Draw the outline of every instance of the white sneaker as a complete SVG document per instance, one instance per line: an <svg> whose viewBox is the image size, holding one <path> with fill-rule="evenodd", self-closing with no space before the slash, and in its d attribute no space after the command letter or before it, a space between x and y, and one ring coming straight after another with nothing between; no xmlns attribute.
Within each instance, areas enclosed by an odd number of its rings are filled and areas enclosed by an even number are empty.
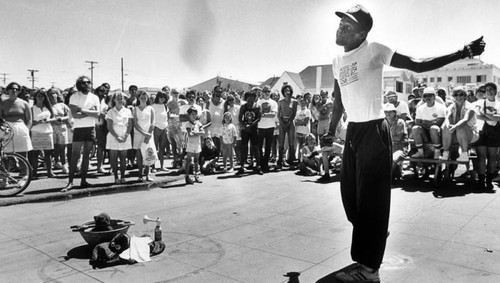
<svg viewBox="0 0 500 283"><path fill-rule="evenodd" d="M459 162L467 162L469 161L469 157L467 152L461 152L459 157L458 157L456 161Z"/></svg>
<svg viewBox="0 0 500 283"><path fill-rule="evenodd" d="M440 159L441 154L440 150L435 150L434 153L434 159Z"/></svg>
<svg viewBox="0 0 500 283"><path fill-rule="evenodd" d="M449 160L449 151L444 151L442 155L439 159L442 160Z"/></svg>

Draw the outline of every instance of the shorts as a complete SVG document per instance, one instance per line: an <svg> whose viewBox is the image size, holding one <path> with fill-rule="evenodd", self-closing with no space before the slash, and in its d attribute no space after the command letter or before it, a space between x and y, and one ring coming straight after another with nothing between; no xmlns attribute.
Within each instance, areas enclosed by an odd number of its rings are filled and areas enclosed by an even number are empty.
<svg viewBox="0 0 500 283"><path fill-rule="evenodd" d="M488 123L484 123L483 129L481 130L479 134L479 139L474 143L470 145L477 146L496 147L500 147L500 123L498 123L494 126L489 125Z"/></svg>
<svg viewBox="0 0 500 283"><path fill-rule="evenodd" d="M54 144L58 144L65 145L69 143L68 138L68 131L66 126L60 125L52 125L53 129L53 134Z"/></svg>
<svg viewBox="0 0 500 283"><path fill-rule="evenodd" d="M95 127L86 127L84 128L74 128L73 133L73 142L94 142L95 140Z"/></svg>

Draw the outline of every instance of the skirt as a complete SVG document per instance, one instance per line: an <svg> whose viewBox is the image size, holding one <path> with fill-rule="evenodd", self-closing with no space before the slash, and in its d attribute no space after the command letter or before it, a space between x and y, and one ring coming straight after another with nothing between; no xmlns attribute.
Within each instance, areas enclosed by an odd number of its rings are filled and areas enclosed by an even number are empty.
<svg viewBox="0 0 500 283"><path fill-rule="evenodd" d="M31 134L31 138L33 149L34 150L53 150L54 148L53 134L52 132L46 133L32 132Z"/></svg>
<svg viewBox="0 0 500 283"><path fill-rule="evenodd" d="M5 146L4 151L7 152L27 152L33 150L31 139L29 134L29 130L23 121L18 122L7 122L11 127L14 133L12 140Z"/></svg>
<svg viewBox="0 0 500 283"><path fill-rule="evenodd" d="M127 140L121 144L109 131L106 138L106 149L111 150L115 150L122 151L132 149L132 147L130 135L127 136ZM114 127L115 132L119 135L123 135L126 131L126 127Z"/></svg>

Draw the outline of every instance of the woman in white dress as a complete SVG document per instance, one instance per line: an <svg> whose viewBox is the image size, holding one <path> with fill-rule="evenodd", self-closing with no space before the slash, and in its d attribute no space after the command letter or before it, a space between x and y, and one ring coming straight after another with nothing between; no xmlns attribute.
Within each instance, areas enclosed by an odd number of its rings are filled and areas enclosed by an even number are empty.
<svg viewBox="0 0 500 283"><path fill-rule="evenodd" d="M106 142L106 149L110 151L110 161L115 180L115 184L126 183L125 177L126 159L127 151L132 148L131 141L129 136L133 125L133 121L132 112L128 108L124 106L125 100L125 94L121 92L115 92L112 97L112 108L107 112L106 117L108 131ZM118 157L120 160L120 177L118 177Z"/></svg>
<svg viewBox="0 0 500 283"><path fill-rule="evenodd" d="M149 95L144 91L138 91L137 96L137 105L134 109L133 117L134 121L134 135L133 148L137 150L137 160L139 172L138 173L139 176L138 181L141 182L143 181L143 173L145 176L147 181L153 181L149 176L149 166L143 166L143 157L141 151L141 145L144 143L149 143L151 138L153 138L154 125L155 117L153 108L149 105L150 103Z"/></svg>
<svg viewBox="0 0 500 283"><path fill-rule="evenodd" d="M44 159L47 170L47 177L55 177L52 171L51 159L54 147L52 122L55 121L51 103L48 98L47 93L43 90L38 90L35 94L34 99L34 103L32 110L33 121L31 131L31 137L33 149L29 154L30 160L33 170L33 174L34 178L37 178L38 158L40 151L43 150L44 154Z"/></svg>

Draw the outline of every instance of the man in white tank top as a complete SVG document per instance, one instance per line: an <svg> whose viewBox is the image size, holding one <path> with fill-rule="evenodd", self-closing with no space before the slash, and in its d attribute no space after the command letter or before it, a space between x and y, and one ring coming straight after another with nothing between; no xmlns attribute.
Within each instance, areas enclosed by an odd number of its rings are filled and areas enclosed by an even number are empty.
<svg viewBox="0 0 500 283"><path fill-rule="evenodd" d="M482 37L456 52L443 56L419 60L396 52L384 45L367 41L367 36L373 25L373 20L369 12L362 5L357 5L344 12L335 12L340 19L336 34L336 44L345 48L344 52L336 56L333 61L334 89L334 107L330 127L330 132L335 132L338 123L345 109L349 122L346 135L346 142L342 160L341 177L341 188L342 198L347 217L353 226L351 249L351 257L355 263L348 266L335 273L335 277L342 282L381 282L378 271L384 254L388 229L390 202L392 155L389 127L384 117L382 109L383 99L382 84L383 66L388 65L417 72L429 71L463 58L479 55L484 51L485 44Z"/></svg>

